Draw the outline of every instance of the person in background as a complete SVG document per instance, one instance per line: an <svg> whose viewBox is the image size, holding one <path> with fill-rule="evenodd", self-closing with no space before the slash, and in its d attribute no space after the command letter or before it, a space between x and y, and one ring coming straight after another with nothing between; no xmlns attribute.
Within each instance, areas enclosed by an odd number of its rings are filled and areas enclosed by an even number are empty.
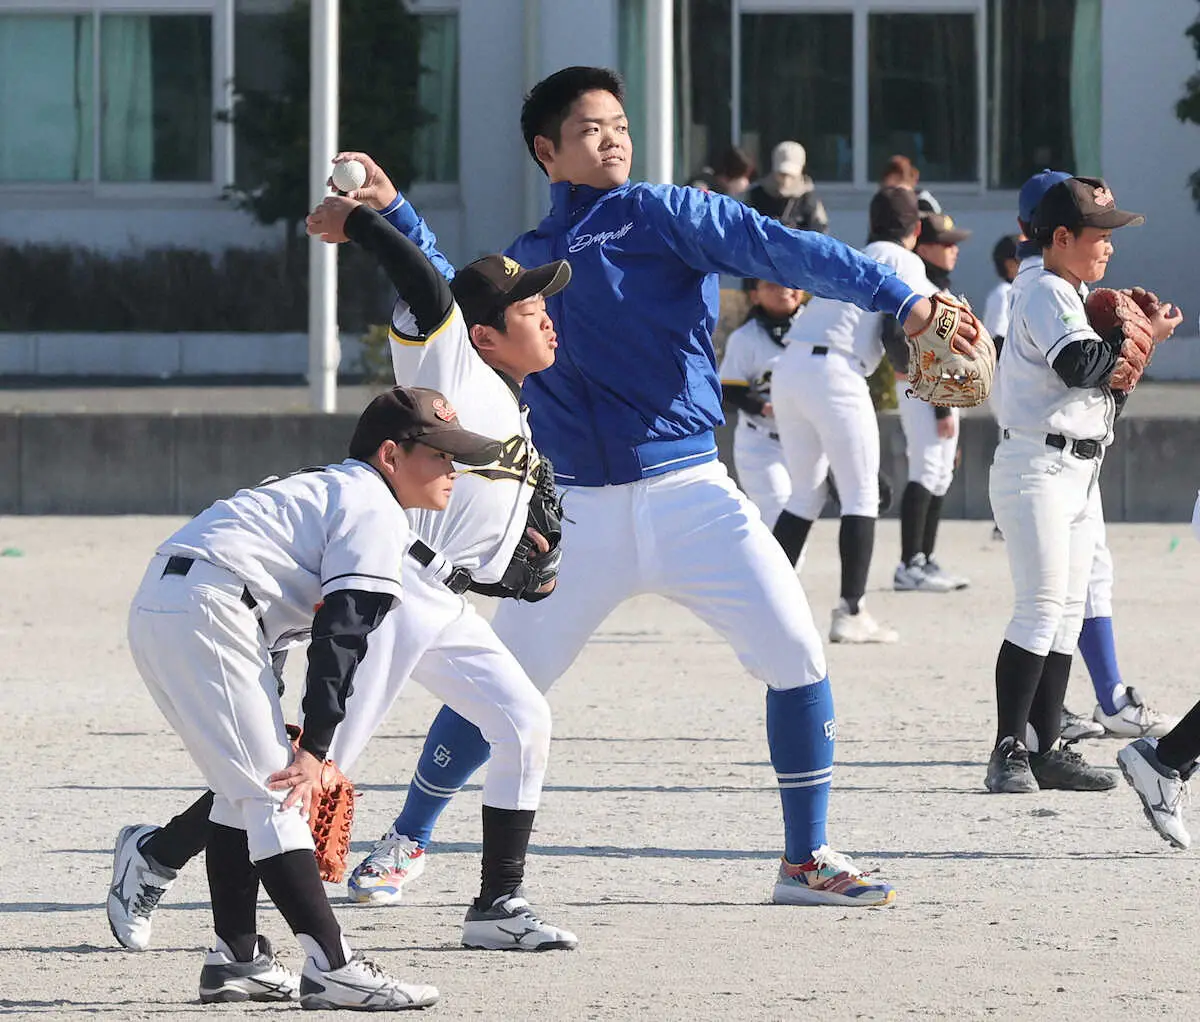
<svg viewBox="0 0 1200 1022"><path fill-rule="evenodd" d="M797 141L782 141L772 151L772 172L761 179L746 194L744 201L759 213L777 220L786 227L828 233L828 215L815 190L814 181L805 173L807 160L805 148Z"/></svg>
<svg viewBox="0 0 1200 1022"><path fill-rule="evenodd" d="M880 175L880 188L895 187L907 187L917 192L920 211L924 213L935 213L939 214L943 212L939 202L928 190L919 188L920 171L906 155L894 154L886 161Z"/></svg>
<svg viewBox="0 0 1200 1022"><path fill-rule="evenodd" d="M730 146L715 159L710 166L706 166L687 184L705 191L712 191L736 197L740 197L748 190L756 172L756 167L748 155L737 146Z"/></svg>

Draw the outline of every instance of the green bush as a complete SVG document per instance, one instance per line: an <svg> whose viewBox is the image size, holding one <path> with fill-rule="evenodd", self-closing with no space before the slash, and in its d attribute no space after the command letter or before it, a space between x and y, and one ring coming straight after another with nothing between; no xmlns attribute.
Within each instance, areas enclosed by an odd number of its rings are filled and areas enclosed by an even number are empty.
<svg viewBox="0 0 1200 1022"><path fill-rule="evenodd" d="M0 332L301 332L307 329L307 261L288 260L284 249L232 248L220 254L182 248L151 249L142 252L109 254L67 245L30 244L16 245L0 243L0 279L4 297L0 304ZM339 325L345 330L360 331L388 316L394 292L371 258L355 246L344 245L339 250Z"/></svg>

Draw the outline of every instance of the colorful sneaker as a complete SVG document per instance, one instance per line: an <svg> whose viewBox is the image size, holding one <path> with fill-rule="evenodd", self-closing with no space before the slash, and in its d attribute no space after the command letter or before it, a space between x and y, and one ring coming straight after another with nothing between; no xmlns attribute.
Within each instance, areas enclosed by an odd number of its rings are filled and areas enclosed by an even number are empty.
<svg viewBox="0 0 1200 1022"><path fill-rule="evenodd" d="M1098 768L1084 761L1080 754L1069 748L1058 748L1042 753L1029 753L1030 768L1041 790L1096 791L1110 790L1116 786L1116 777L1109 771Z"/></svg>
<svg viewBox="0 0 1200 1022"><path fill-rule="evenodd" d="M1146 704L1134 688L1128 686L1125 693L1128 703L1113 715L1106 714L1098 704L1093 715L1094 721L1103 728L1106 737L1121 738L1162 737L1179 723L1179 718L1160 712Z"/></svg>
<svg viewBox="0 0 1200 1022"><path fill-rule="evenodd" d="M390 975L373 962L355 954L346 965L334 970L322 970L311 956L305 960L300 981L300 1002L302 1008L313 1010L346 1008L351 1010L384 1011L423 1008L435 1004L439 998L437 987L404 983Z"/></svg>
<svg viewBox="0 0 1200 1022"><path fill-rule="evenodd" d="M929 570L924 554L918 553L907 564L901 563L896 569L893 579L893 588L897 591L918 591L943 593L952 591L955 587L953 581Z"/></svg>
<svg viewBox="0 0 1200 1022"><path fill-rule="evenodd" d="M199 997L202 1003L240 1002L249 1001L293 1001L299 997L300 977L283 966L275 956L269 940L259 935L255 955L251 962L240 962L235 959L227 946L218 939L218 948L209 951L200 976Z"/></svg>
<svg viewBox="0 0 1200 1022"><path fill-rule="evenodd" d="M173 883L177 872L172 870L168 874L157 872L139 850L140 843L159 829L156 825L127 825L118 834L114 850L112 883L108 893L106 908L110 929L117 941L128 950L143 951L149 946L152 929L152 913L161 898Z"/></svg>
<svg viewBox="0 0 1200 1022"><path fill-rule="evenodd" d="M1012 737L1006 737L997 744L989 760L984 786L992 793L1033 793L1040 790L1038 782L1030 768L1030 754L1023 743Z"/></svg>
<svg viewBox="0 0 1200 1022"><path fill-rule="evenodd" d="M1091 719L1072 712L1064 706L1062 710L1060 729L1060 739L1065 743L1071 743L1085 739L1102 738L1106 733L1103 725Z"/></svg>
<svg viewBox="0 0 1200 1022"><path fill-rule="evenodd" d="M546 923L539 919L519 888L513 894L497 899L489 909L481 910L472 905L467 911L463 928L462 943L464 947L481 950L529 951L574 950L579 942L574 934Z"/></svg>
<svg viewBox="0 0 1200 1022"><path fill-rule="evenodd" d="M842 600L838 605L833 611L829 642L858 644L877 643L890 644L898 641L898 632L877 622L866 609L864 603L860 602L859 613L851 614Z"/></svg>
<svg viewBox="0 0 1200 1022"><path fill-rule="evenodd" d="M1181 803L1187 790L1187 782L1178 770L1165 765L1157 758L1157 738L1143 738L1128 745L1117 754L1117 761L1124 777L1140 798L1145 816L1162 838L1178 849L1186 849L1190 846L1191 838L1183 822Z"/></svg>
<svg viewBox="0 0 1200 1022"><path fill-rule="evenodd" d="M420 877L425 868L427 855L412 839L401 836L391 836L390 832L375 844L365 859L357 865L346 881L350 899L355 902L374 905L386 905L401 902L403 887Z"/></svg>
<svg viewBox="0 0 1200 1022"><path fill-rule="evenodd" d="M859 870L849 858L823 845L815 851L808 862L796 866L782 859L772 897L772 903L785 905L880 907L891 904L895 899L896 891L884 881L868 879L869 874Z"/></svg>

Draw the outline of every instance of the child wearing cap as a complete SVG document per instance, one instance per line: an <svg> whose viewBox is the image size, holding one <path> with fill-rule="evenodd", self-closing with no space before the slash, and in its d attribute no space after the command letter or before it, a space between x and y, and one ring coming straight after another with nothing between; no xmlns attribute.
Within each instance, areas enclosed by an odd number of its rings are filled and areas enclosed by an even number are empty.
<svg viewBox="0 0 1200 1022"><path fill-rule="evenodd" d="M806 173L806 149L797 141L781 141L772 151L772 172L761 179L750 188L745 197L745 203L763 215L777 220L787 227L828 233L828 217L824 205L816 194L813 180Z"/></svg>
<svg viewBox="0 0 1200 1022"><path fill-rule="evenodd" d="M993 400L1002 435L991 469L990 496L996 521L1005 536L1015 594L1014 610L996 660L997 733L985 780L988 791L1018 793L1048 788L1104 791L1115 783L1110 774L1087 765L1073 749L1056 747L1073 650L1080 635L1089 575L1098 538L1099 471L1123 395L1110 384L1120 361L1121 337L1101 338L1089 325L1084 306L1087 285L1103 278L1112 250L1112 230L1144 222L1144 217L1118 209L1111 191L1100 178L1067 178L1048 187L1032 214L1031 237L1043 260L1025 259L1013 284L1009 331L999 359ZM1156 337L1167 337L1175 325L1164 308L1151 320Z"/></svg>

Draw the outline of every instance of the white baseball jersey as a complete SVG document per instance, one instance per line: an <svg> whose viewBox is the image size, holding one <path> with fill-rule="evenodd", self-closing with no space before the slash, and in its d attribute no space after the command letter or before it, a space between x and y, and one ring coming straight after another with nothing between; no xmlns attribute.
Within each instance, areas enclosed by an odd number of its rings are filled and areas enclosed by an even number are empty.
<svg viewBox="0 0 1200 1022"><path fill-rule="evenodd" d="M447 509L440 512L417 510L408 512L412 528L421 539L458 566L469 570L476 581L488 584L500 580L526 527L529 503L535 487L540 458L532 444L525 408L520 404L519 389L484 362L470 342L468 328L456 303L443 322L424 338L416 336L415 316L401 299L395 305L389 338L396 383L439 390L457 409L463 428L503 441L500 459L485 467L461 468Z"/></svg>
<svg viewBox="0 0 1200 1022"><path fill-rule="evenodd" d="M985 327L992 336L1006 337L1008 332L1010 319L1010 296L1012 289L1012 282L1002 281L989 293L985 303L983 322Z"/></svg>
<svg viewBox="0 0 1200 1022"><path fill-rule="evenodd" d="M246 585L263 611L263 629L269 646L290 635L308 633L316 606L331 592L353 589L401 597L402 564L412 540L407 517L389 486L374 468L361 461L349 459L339 464L305 471L252 488L240 490L234 496L218 501L176 532L157 549L158 554L187 556L212 563L229 571Z"/></svg>
<svg viewBox="0 0 1200 1022"><path fill-rule="evenodd" d="M1076 341L1101 339L1088 323L1084 305L1087 289L1082 285L1077 290L1063 278L1045 269L1040 255L1022 261L1010 298L1010 323L997 367L993 402L996 418L1002 428L1111 442L1116 406L1108 387L1072 388L1065 384L1051 366L1066 345Z"/></svg>
<svg viewBox="0 0 1200 1022"><path fill-rule="evenodd" d="M881 340L883 313L866 311L850 303L815 297L807 306L804 315L797 318L788 334L789 341L818 346L825 345L845 356L863 376L871 376L884 354ZM898 277L919 294L927 297L937 289L929 282L921 258L899 244L888 241L877 241L869 244L862 250L865 255L895 270Z"/></svg>
<svg viewBox="0 0 1200 1022"><path fill-rule="evenodd" d="M757 318L751 317L747 322L732 332L727 339L725 352L719 368L721 383L746 386L770 402L770 382L773 369L787 342L786 337L782 343L775 341ZM775 431L774 420L768 417L752 414L743 409L738 409L738 424L752 424L755 428L769 433ZM797 316L804 314L802 308Z"/></svg>

